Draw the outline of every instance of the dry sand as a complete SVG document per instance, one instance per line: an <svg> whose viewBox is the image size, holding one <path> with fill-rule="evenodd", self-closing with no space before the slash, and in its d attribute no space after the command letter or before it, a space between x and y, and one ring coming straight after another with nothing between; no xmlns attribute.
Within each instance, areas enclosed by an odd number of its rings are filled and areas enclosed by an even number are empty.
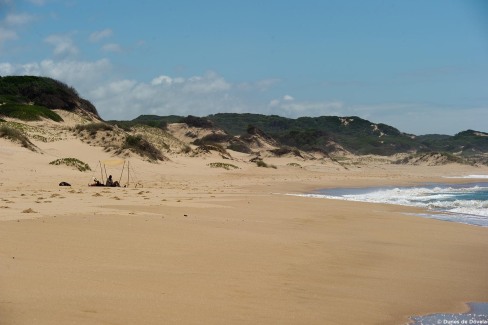
<svg viewBox="0 0 488 325"><path fill-rule="evenodd" d="M266 159L278 169L259 168L235 154L237 160L227 161L214 157L187 158L174 156L171 162L153 164L132 158L131 163L143 188L96 188L87 186L96 172L79 172L64 166L48 165L53 159L75 157L95 167L99 159L110 158L102 149L88 146L75 139L37 144L46 153L37 155L0 138L0 324L401 324L407 323L409 316L437 312L460 312L466 310L465 302L488 301L488 229L422 218L406 214L420 210L392 206L295 197L283 195L322 187L410 184L432 181L447 181L440 176L488 174L488 169L455 165L440 167L416 167L371 163L345 169L334 163L306 162L287 159ZM217 161L235 164L241 168L229 171L207 167L208 163ZM72 187L57 187L60 181L70 182ZM300 163L304 168L286 166L291 161ZM118 170L109 171L118 179Z"/></svg>

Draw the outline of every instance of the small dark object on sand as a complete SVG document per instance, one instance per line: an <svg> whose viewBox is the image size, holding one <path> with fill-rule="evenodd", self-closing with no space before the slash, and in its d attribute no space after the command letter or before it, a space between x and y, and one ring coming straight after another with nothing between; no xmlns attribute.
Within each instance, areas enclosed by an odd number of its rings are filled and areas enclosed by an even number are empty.
<svg viewBox="0 0 488 325"><path fill-rule="evenodd" d="M60 182L59 185L60 186L70 186L72 185L68 183L63 181L64 182Z"/></svg>

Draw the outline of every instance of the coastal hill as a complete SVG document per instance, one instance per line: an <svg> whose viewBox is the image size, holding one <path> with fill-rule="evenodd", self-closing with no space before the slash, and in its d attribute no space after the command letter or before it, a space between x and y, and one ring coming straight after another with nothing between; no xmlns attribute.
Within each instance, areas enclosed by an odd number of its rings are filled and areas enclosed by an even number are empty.
<svg viewBox="0 0 488 325"><path fill-rule="evenodd" d="M0 93L1 115L31 121L47 118L56 121L62 121L62 118L51 110L58 109L68 111L93 119L101 120L101 119L94 105L87 100L80 98L76 90L61 82L47 77L27 76L6 76L0 78Z"/></svg>
<svg viewBox="0 0 488 325"><path fill-rule="evenodd" d="M414 135L404 133L392 126L374 123L356 116L344 117L335 116L305 117L294 119L273 115L222 113L204 117L188 116L166 116L142 115L130 121L103 121L96 109L89 101L80 97L74 88L52 78L28 76L0 76L0 137L9 139L33 151L39 151L35 141L49 142L73 136L92 146L99 146L116 156L139 155L150 161L170 160L173 155L185 155L199 157L203 155L216 155L225 159L233 159L235 153L247 155L249 160L262 165L265 157L292 157L303 160L314 160L318 159L339 162L371 155L388 159L391 163L406 164L440 164L455 163L488 164L488 133L471 130L463 131L453 136L445 135Z"/></svg>

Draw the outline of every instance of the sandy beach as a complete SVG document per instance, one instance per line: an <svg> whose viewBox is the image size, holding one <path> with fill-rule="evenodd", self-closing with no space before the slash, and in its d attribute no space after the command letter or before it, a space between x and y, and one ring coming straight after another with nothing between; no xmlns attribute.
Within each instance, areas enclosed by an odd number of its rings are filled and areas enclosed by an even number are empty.
<svg viewBox="0 0 488 325"><path fill-rule="evenodd" d="M332 162L300 161L301 168L290 166L291 158L266 159L278 168L260 168L234 153L236 169L209 168L208 163L224 161L219 157L209 156L196 158L177 156L156 165L133 157L131 162L139 182L139 187L115 188L87 187L96 172L80 172L65 166L53 166L48 162L61 157L76 157L96 167L98 160L110 158L110 154L75 139L37 144L45 154L34 153L0 138L0 324L403 324L412 316L440 312L466 312L466 302L488 302L488 228L422 218L411 214L421 210L397 206L349 202L284 195L329 187L357 187L375 185L404 185L435 181L448 182L444 177L488 173L488 168L452 164L444 166L406 166L369 162L346 169ZM68 181L72 187L58 187L60 181Z"/></svg>

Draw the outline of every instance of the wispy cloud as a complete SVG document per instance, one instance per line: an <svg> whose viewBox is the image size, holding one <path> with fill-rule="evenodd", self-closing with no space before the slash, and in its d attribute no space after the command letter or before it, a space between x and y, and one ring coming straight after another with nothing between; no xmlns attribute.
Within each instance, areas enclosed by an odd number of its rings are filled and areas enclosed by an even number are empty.
<svg viewBox="0 0 488 325"><path fill-rule="evenodd" d="M104 39L108 38L112 36L113 32L112 30L107 28L99 31L96 31L91 34L90 35L89 40L92 42L98 42Z"/></svg>
<svg viewBox="0 0 488 325"><path fill-rule="evenodd" d="M219 92L228 90L231 88L231 84L226 81L225 79L214 72L208 72L203 76L195 76L188 79L183 84L182 91L190 93L199 93L201 94Z"/></svg>
<svg viewBox="0 0 488 325"><path fill-rule="evenodd" d="M4 22L6 25L15 26L23 25L27 24L31 22L35 19L35 16L27 14L23 13L25 14L9 14L5 17Z"/></svg>
<svg viewBox="0 0 488 325"><path fill-rule="evenodd" d="M119 53L123 51L122 47L118 44L114 43L109 43L102 46L102 50L105 52Z"/></svg>
<svg viewBox="0 0 488 325"><path fill-rule="evenodd" d="M12 40L18 39L18 36L16 32L12 30L1 27L0 28L0 48L4 42Z"/></svg>
<svg viewBox="0 0 488 325"><path fill-rule="evenodd" d="M10 13L5 16L3 20L0 21L0 46L2 46L4 42L16 40L20 37L19 36L17 30L19 27L27 24L34 20L34 16L27 14L14 14Z"/></svg>
<svg viewBox="0 0 488 325"><path fill-rule="evenodd" d="M53 52L55 55L60 56L76 55L79 51L75 44L70 36L64 35L49 35L44 41L54 47Z"/></svg>

